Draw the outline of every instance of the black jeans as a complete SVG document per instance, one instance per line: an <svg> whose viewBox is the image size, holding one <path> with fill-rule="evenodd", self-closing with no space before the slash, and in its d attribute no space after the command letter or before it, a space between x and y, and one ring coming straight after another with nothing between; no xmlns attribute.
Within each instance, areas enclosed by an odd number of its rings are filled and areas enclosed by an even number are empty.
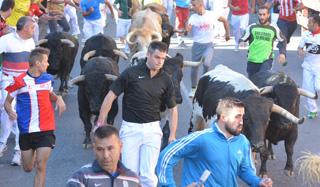
<svg viewBox="0 0 320 187"><path fill-rule="evenodd" d="M65 17L64 15L60 20L50 20L48 21L50 32L50 33L58 31L57 30L57 24L59 24L62 28L64 32L68 32L70 29L69 23L68 22ZM48 14L52 16L55 14Z"/></svg>

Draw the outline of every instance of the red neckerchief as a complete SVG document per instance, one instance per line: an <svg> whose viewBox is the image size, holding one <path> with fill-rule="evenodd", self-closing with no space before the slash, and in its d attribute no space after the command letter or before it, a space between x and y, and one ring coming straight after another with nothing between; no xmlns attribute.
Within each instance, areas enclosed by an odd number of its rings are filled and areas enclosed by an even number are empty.
<svg viewBox="0 0 320 187"><path fill-rule="evenodd" d="M320 34L320 28L314 32L312 32L312 35Z"/></svg>

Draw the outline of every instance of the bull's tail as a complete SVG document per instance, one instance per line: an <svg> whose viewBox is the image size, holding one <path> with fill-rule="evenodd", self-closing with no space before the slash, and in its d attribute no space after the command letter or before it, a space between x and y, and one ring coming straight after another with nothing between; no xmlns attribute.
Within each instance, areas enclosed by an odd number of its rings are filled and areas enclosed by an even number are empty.
<svg viewBox="0 0 320 187"><path fill-rule="evenodd" d="M320 154L313 154L310 152L304 152L304 155L298 158L296 161L297 164L299 169L298 172L299 175L302 175L303 180L306 185L311 186L316 186L320 184Z"/></svg>

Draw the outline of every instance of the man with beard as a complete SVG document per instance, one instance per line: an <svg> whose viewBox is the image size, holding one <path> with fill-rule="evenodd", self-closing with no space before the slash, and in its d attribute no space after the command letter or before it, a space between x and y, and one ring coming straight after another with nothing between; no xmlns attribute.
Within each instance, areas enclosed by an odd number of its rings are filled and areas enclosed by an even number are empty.
<svg viewBox="0 0 320 187"><path fill-rule="evenodd" d="M217 108L217 120L213 123L211 128L195 132L171 144L161 152L156 169L160 186L176 186L173 175L173 167L177 164L180 159L184 158L181 186L185 186L195 181L199 181L202 173L206 170L212 172L203 186L238 186L237 181L237 175L250 186L258 186L267 187L272 186L272 180L269 178L262 179L256 176L254 167L251 156L250 144L246 137L241 134L243 125L244 107L244 103L234 98L224 98L219 101Z"/></svg>
<svg viewBox="0 0 320 187"><path fill-rule="evenodd" d="M248 59L247 66L247 71L249 80L253 74L271 69L272 67L274 55L273 50L273 45L276 38L279 42L278 44L279 52L278 63L285 65L286 58L285 53L286 55L286 40L278 27L274 24L270 24L269 19L270 15L269 10L266 6L261 6L258 10L259 23L254 23L250 25L247 28L244 35L240 38L239 43L243 44L243 42L249 41Z"/></svg>

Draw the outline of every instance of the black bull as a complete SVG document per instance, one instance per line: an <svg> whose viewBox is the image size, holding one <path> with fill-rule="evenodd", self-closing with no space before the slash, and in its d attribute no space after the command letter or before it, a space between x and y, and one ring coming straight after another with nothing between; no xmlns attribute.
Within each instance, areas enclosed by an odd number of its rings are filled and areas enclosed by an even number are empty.
<svg viewBox="0 0 320 187"><path fill-rule="evenodd" d="M60 78L61 82L59 89L59 92L67 92L68 88L68 82L71 70L72 70L79 45L77 39L67 33L63 32L56 32L48 34L44 39L39 41L37 45L50 49L50 54L48 59L49 63L49 68L48 66L47 72L53 75L57 75Z"/></svg>
<svg viewBox="0 0 320 187"><path fill-rule="evenodd" d="M289 122L295 124L303 122L304 118L299 119L283 108L275 104L272 99L267 98L260 95L259 90L253 83L241 74L232 71L227 75L230 77L234 77L234 79L226 80L226 73L231 70L227 68L222 68L221 74L217 71L208 76L204 76L200 79L193 103L194 107L190 124L191 125L190 129L191 131L194 125L199 125L206 126L212 123L214 116L216 113L216 109L219 99L226 97L234 97L239 99L245 103L245 110L243 132L249 140L254 150L258 151L265 152L265 137L269 122L270 117L274 115L280 115L291 121ZM252 88L242 88L238 85L249 85L252 84Z"/></svg>
<svg viewBox="0 0 320 187"><path fill-rule="evenodd" d="M283 72L279 72L275 73L268 71L264 72L260 72L256 74L251 77L252 82L257 85L260 89L262 95L272 99L274 103L282 107L297 117L299 117L299 113L300 95L316 99L317 96L314 94L306 91L299 88L293 80ZM298 133L298 126L294 123L276 113L272 113L270 117L269 123L266 129L262 129L258 130L260 141L262 141L264 137L268 140L268 145L264 145L264 149L261 150L261 160L260 175L267 175L266 161L270 155L271 160L275 158L272 148L272 144L277 145L278 142L284 140L287 159L286 164L284 169L286 174L289 176L293 176L293 162L292 158L294 150L294 146L297 139Z"/></svg>
<svg viewBox="0 0 320 187"><path fill-rule="evenodd" d="M128 59L127 55L118 49L115 41L111 37L102 35L103 34L98 34L91 37L87 40L86 41L83 49L81 53L80 64L80 65L82 69L87 60L93 57L103 56L106 57L110 57L114 62L118 63L119 59L119 56L124 58L126 60Z"/></svg>
<svg viewBox="0 0 320 187"><path fill-rule="evenodd" d="M79 114L81 119L84 124L84 128L86 135L86 137L83 143L84 148L88 148L91 143L90 139L90 135L92 128L91 116L94 115L96 116L95 122L96 121L104 98L109 91L109 87L112 83L115 77L119 76L119 69L117 63L113 59L106 57L93 57L85 64L81 71L81 75L71 80L71 84L75 84L79 86L77 95L78 97ZM118 108L117 99L113 103L107 119L107 124L113 124L116 116L118 112Z"/></svg>

